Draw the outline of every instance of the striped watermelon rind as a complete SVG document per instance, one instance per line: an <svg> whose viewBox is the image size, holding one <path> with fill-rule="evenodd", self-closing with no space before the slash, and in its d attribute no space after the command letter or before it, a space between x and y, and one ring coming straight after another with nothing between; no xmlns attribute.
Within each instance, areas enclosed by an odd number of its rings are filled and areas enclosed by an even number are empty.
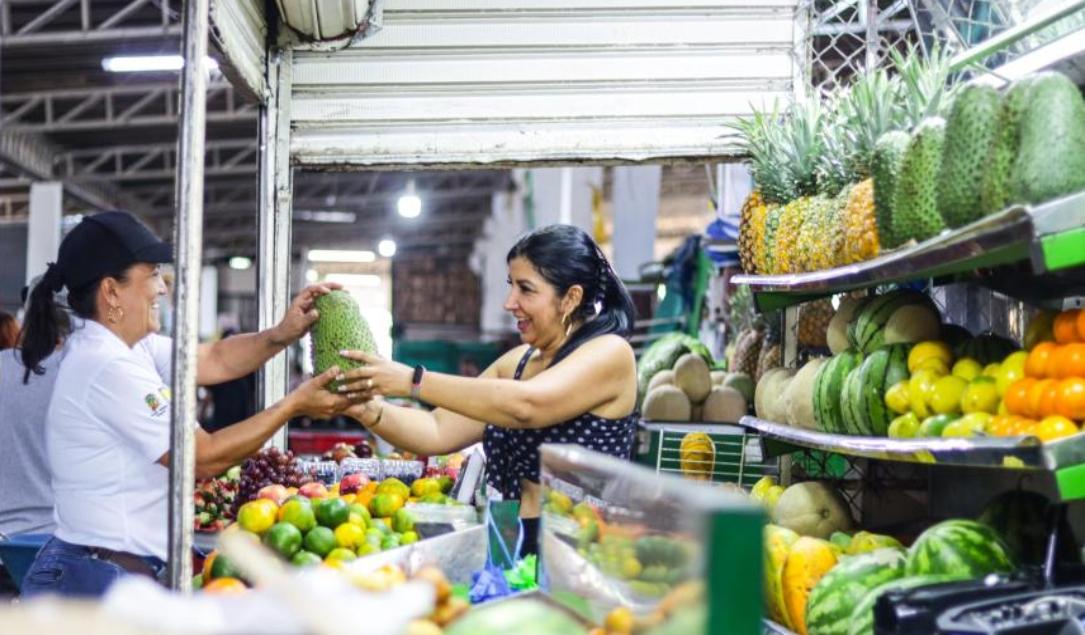
<svg viewBox="0 0 1085 635"><path fill-rule="evenodd" d="M853 369L859 366L862 360L862 354L850 349L834 356L819 370L815 382L814 407L816 422L819 430L830 433L841 434L846 432L841 409L842 393L846 377Z"/></svg>
<svg viewBox="0 0 1085 635"><path fill-rule="evenodd" d="M861 383L859 379L861 371L861 364L852 369L845 378L841 392L841 416L845 434L854 435L862 435L861 392Z"/></svg>
<svg viewBox="0 0 1085 635"><path fill-rule="evenodd" d="M894 414L886 407L884 397L887 390L898 382L908 378L907 359L909 348L906 344L895 344L880 348L872 353L864 360L858 381L861 383L861 402L859 406L862 415L861 424L864 435L885 436Z"/></svg>
<svg viewBox="0 0 1085 635"><path fill-rule="evenodd" d="M867 592L853 610L849 618L849 625L845 635L874 635L874 607L879 597L890 591L902 591L932 585L960 580L960 578L950 575L922 575L899 578L881 585Z"/></svg>
<svg viewBox="0 0 1085 635"><path fill-rule="evenodd" d="M866 354L871 353L884 345L884 327L894 312L904 306L914 304L920 304L934 308L933 304L927 295L911 290L898 290L872 298L862 306L856 313L854 324L852 343L856 348Z"/></svg>
<svg viewBox="0 0 1085 635"><path fill-rule="evenodd" d="M856 598L888 582L902 577L905 571L906 559L904 551L896 549L880 549L869 553L844 559L820 580L811 592L806 609L806 623L808 635L846 635Z"/></svg>
<svg viewBox="0 0 1085 635"><path fill-rule="evenodd" d="M920 535L909 550L907 565L907 575L927 575L938 574L959 576L965 578L977 578L993 573L1004 573L1014 570L1014 563L1008 549L994 530L986 525L971 520L948 520L933 526Z"/></svg>

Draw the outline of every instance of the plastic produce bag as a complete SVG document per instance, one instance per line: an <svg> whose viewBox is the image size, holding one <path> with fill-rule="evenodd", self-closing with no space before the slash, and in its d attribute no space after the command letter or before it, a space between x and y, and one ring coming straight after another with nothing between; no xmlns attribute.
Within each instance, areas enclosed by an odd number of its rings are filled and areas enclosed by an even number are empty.
<svg viewBox="0 0 1085 635"><path fill-rule="evenodd" d="M510 588L514 591L523 591L532 590L538 587L536 576L537 566L537 556L532 554L519 561L513 569L504 572L505 578Z"/></svg>

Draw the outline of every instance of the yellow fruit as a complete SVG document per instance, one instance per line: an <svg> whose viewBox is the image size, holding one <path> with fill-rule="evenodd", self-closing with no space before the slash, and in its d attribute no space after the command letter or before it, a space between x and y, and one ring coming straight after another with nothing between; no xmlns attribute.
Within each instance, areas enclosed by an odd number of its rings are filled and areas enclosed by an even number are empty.
<svg viewBox="0 0 1085 635"><path fill-rule="evenodd" d="M751 489L751 497L759 500L763 499L766 492L773 486L777 484L775 478L771 476L764 476L756 482Z"/></svg>
<svg viewBox="0 0 1085 635"><path fill-rule="evenodd" d="M1030 320L1023 340L1024 348L1031 351L1037 344L1047 341L1054 341L1053 328L1055 313L1050 311L1041 311Z"/></svg>
<svg viewBox="0 0 1085 635"><path fill-rule="evenodd" d="M1010 368L1014 368L1018 370L1023 374L1028 355L1028 351L1016 351L1005 358L1001 363L1003 370Z"/></svg>
<svg viewBox="0 0 1085 635"><path fill-rule="evenodd" d="M917 436L918 430L921 422L914 413L909 412L894 419L888 428L887 433L888 437L893 438L913 438Z"/></svg>
<svg viewBox="0 0 1085 635"><path fill-rule="evenodd" d="M960 412L962 398L969 383L958 377L950 375L941 378L936 381L930 396L929 403L932 410L938 414L951 414Z"/></svg>
<svg viewBox="0 0 1085 635"><path fill-rule="evenodd" d="M950 366L943 359L937 358L929 358L919 363L916 370L929 370L936 373L937 375L942 376L950 374Z"/></svg>
<svg viewBox="0 0 1085 635"><path fill-rule="evenodd" d="M996 391L1000 397L1004 396L1011 385L1020 379L1025 378L1023 367L1019 368L1004 362L995 377Z"/></svg>
<svg viewBox="0 0 1085 635"><path fill-rule="evenodd" d="M635 620L632 611L627 607L622 606L614 609L606 616L604 624L605 629L608 635L627 635L633 632L633 629Z"/></svg>
<svg viewBox="0 0 1085 635"><path fill-rule="evenodd" d="M933 394L934 386L940 376L933 371L927 370L919 370L914 373L909 380L909 399L912 411L921 420L931 416L933 412L929 405L930 398Z"/></svg>
<svg viewBox="0 0 1085 635"><path fill-rule="evenodd" d="M779 485L774 485L768 489L764 497L764 503L771 514L771 512L779 499L786 489Z"/></svg>
<svg viewBox="0 0 1085 635"><path fill-rule="evenodd" d="M946 425L942 432L942 438L953 437L961 437L963 438L977 436L985 433L987 426L992 418L990 414L983 412L975 412L966 415Z"/></svg>
<svg viewBox="0 0 1085 635"><path fill-rule="evenodd" d="M920 368L920 364L929 359L933 358L942 360L947 370L953 362L953 355L949 345L944 342L938 341L924 341L915 345L909 353L908 360L908 368L910 372L914 373Z"/></svg>
<svg viewBox="0 0 1085 635"><path fill-rule="evenodd" d="M993 379L997 376L1001 369L1001 365L997 363L991 363L984 367L981 375L989 377Z"/></svg>
<svg viewBox="0 0 1085 635"><path fill-rule="evenodd" d="M237 523L241 529L261 535L270 529L275 523L277 519L278 507L275 502L268 499L259 498L246 503L238 510Z"/></svg>
<svg viewBox="0 0 1085 635"><path fill-rule="evenodd" d="M885 395L885 402L887 407L894 412L898 414L905 414L910 412L909 380L903 380L889 388Z"/></svg>
<svg viewBox="0 0 1085 635"><path fill-rule="evenodd" d="M971 381L977 377L982 373L983 367L979 362L971 358L961 358L953 365L951 374L967 381Z"/></svg>
<svg viewBox="0 0 1085 635"><path fill-rule="evenodd" d="M837 564L836 552L830 542L810 537L800 537L791 547L783 571L782 578L786 611L792 628L801 635L807 635L805 615L808 598L816 583Z"/></svg>
<svg viewBox="0 0 1085 635"><path fill-rule="evenodd" d="M799 535L792 530L767 523L763 532L763 568L764 572L763 583L763 591L768 611L769 617L785 627L792 628L787 612L782 579L785 565L791 546L799 539Z"/></svg>
<svg viewBox="0 0 1085 635"><path fill-rule="evenodd" d="M965 413L996 413L1000 402L996 381L986 376L980 376L968 384L961 401L961 411Z"/></svg>
<svg viewBox="0 0 1085 635"><path fill-rule="evenodd" d="M642 573L642 565L636 557L627 557L622 560L621 565L621 574L623 578L629 580L635 579Z"/></svg>
<svg viewBox="0 0 1085 635"><path fill-rule="evenodd" d="M355 548L365 541L366 532L364 528L354 523L347 522L334 529L334 533L338 546L350 549Z"/></svg>

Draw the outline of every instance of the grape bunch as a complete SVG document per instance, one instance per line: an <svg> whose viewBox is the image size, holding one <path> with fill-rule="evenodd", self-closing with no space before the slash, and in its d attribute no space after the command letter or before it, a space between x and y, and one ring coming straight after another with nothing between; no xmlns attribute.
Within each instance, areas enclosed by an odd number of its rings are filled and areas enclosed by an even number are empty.
<svg viewBox="0 0 1085 635"><path fill-rule="evenodd" d="M272 446L243 461L241 468L240 487L235 503L238 508L245 503L256 498L259 491L265 486L277 484L287 487L299 487L313 480L299 469L293 452L284 452Z"/></svg>

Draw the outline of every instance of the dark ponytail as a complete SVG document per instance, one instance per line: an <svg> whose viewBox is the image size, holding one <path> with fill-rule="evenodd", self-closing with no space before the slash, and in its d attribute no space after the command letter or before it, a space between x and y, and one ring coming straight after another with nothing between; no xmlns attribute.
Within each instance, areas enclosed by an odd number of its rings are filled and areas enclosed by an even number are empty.
<svg viewBox="0 0 1085 635"><path fill-rule="evenodd" d="M555 355L551 365L558 363L583 343L599 335L616 334L627 338L632 330L635 313L633 302L622 282L614 272L601 250L589 234L573 225L556 224L539 228L521 237L508 253L507 262L521 256L529 261L546 281L557 289L558 294L562 296L574 285L580 285L584 291L582 302L572 313L571 318L582 323Z"/></svg>
<svg viewBox="0 0 1085 635"><path fill-rule="evenodd" d="M41 363L55 351L59 343L68 336L71 328L68 310L57 302L56 295L65 286L64 278L56 264L50 263L46 273L30 292L21 334L21 358L25 369L24 384L28 382L31 372L38 375L45 374ZM127 281L127 270L120 270L96 279L75 289L69 289L67 296L67 306L75 315L85 319L96 319L96 296L103 277L111 277L121 282Z"/></svg>

